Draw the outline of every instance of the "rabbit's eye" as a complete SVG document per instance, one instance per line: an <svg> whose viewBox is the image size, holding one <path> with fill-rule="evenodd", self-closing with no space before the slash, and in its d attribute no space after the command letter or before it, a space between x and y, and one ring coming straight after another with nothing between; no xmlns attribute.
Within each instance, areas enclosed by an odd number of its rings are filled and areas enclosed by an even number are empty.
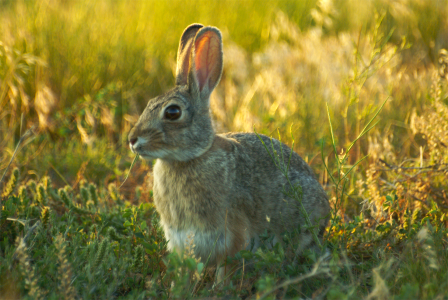
<svg viewBox="0 0 448 300"><path fill-rule="evenodd" d="M165 114L164 112L165 118L166 118L170 120L176 120L180 118L181 114L181 110L179 106L175 105L172 105L165 109Z"/></svg>

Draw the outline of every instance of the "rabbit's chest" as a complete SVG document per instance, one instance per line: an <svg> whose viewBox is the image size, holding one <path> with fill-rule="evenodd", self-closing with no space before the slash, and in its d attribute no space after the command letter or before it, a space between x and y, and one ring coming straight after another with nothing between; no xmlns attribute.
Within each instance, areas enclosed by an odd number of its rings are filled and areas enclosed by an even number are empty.
<svg viewBox="0 0 448 300"><path fill-rule="evenodd" d="M161 217L161 221L165 229L170 228L181 233L172 236L181 236L184 231L203 231L214 230L224 226L225 209L222 205L221 197L226 195L217 196L213 190L214 187L206 182L201 178L193 174L172 173L164 169L158 168L157 162L154 167L154 182L153 189L155 206Z"/></svg>

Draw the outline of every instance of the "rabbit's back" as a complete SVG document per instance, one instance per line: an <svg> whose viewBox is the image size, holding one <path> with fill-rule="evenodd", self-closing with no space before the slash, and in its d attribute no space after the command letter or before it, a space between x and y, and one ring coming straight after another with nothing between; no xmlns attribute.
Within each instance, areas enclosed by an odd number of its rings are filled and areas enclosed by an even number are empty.
<svg viewBox="0 0 448 300"><path fill-rule="evenodd" d="M265 229L278 233L305 225L305 221L299 209L299 202L286 194L291 193L291 185L299 189L298 195L313 224L321 219L319 230L324 230L329 211L329 205L327 195L317 180L311 168L301 157L287 146L275 139L270 138L264 135L258 135L251 133L229 133L222 135L236 142L236 180L239 184L239 190L251 195L240 204L245 206L245 211L254 214L251 224L256 224L257 228L252 229L258 233L262 233ZM279 168L279 163L283 164L280 168L286 169L289 162L288 179Z"/></svg>

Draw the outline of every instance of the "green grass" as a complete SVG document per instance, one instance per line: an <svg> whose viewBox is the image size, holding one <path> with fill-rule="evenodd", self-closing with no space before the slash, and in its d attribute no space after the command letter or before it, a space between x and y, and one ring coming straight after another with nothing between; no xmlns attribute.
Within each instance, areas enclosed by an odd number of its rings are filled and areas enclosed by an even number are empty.
<svg viewBox="0 0 448 300"><path fill-rule="evenodd" d="M232 298L259 299L321 298L332 299L442 299L448 297L447 217L448 199L448 92L447 79L448 58L439 49L447 46L448 6L445 1L427 0L358 2L354 1L270 1L268 6L258 1L196 1L187 5L182 1L0 1L0 169L4 179L0 184L1 209L0 226L0 299L99 299L196 298L228 296ZM186 241L188 251L181 257L168 251L152 200L151 165L138 159L127 181L119 188L129 171L134 157L127 147L126 136L149 99L172 86L178 39L183 29L193 22L215 25L222 30L224 39L224 75L211 100L212 110L218 131L254 131L282 138L310 163L331 199L332 215L323 243L331 255L325 260L320 260L312 253L305 253L298 261L290 255L297 246L285 236L284 243L269 247L273 237L262 235L263 244L257 252L241 251L232 259L241 262L230 286L213 286L213 272L191 255L194 241ZM20 138L33 125L33 134Z"/></svg>

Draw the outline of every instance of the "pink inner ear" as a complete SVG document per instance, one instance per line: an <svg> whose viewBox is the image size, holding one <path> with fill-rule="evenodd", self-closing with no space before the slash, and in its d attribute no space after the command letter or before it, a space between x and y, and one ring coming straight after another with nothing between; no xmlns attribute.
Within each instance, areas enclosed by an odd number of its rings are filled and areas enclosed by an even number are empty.
<svg viewBox="0 0 448 300"><path fill-rule="evenodd" d="M216 33L210 31L205 33L196 40L195 45L195 66L198 81L200 92L209 80L214 71L215 73L218 63L219 65L220 49L220 40Z"/></svg>

